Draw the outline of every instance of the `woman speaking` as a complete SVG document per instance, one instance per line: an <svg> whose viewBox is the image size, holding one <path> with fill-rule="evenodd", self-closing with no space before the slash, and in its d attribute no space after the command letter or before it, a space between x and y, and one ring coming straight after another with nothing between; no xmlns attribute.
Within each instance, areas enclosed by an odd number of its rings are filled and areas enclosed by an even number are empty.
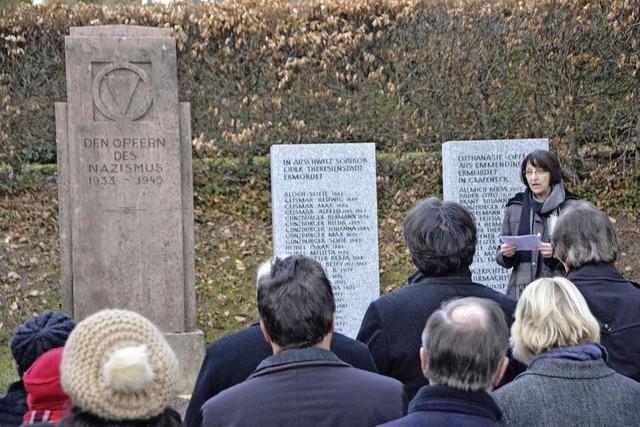
<svg viewBox="0 0 640 427"><path fill-rule="evenodd" d="M518 299L523 289L536 278L557 276L565 273L560 261L552 257L553 249L549 238L560 212L570 206L577 199L574 195L565 192L562 182L562 174L559 162L548 150L536 150L526 156L521 165L521 178L526 187L525 192L517 194L507 202L502 228L502 235L511 236L539 234L541 242L535 251L519 251L515 245L505 243L500 246L496 255L496 262L506 269L513 268L506 294Z"/></svg>

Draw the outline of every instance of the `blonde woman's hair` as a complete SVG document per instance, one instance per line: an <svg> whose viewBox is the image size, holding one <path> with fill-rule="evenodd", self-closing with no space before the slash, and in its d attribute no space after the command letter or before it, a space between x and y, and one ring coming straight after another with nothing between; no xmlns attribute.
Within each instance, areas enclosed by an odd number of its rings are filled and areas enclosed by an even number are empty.
<svg viewBox="0 0 640 427"><path fill-rule="evenodd" d="M535 357L554 348L569 347L600 341L599 325L596 319L590 311L584 298L577 288L569 280L559 277L537 279L525 288L518 302L515 313L515 320L511 328L511 344L514 356L522 362L527 363Z"/></svg>

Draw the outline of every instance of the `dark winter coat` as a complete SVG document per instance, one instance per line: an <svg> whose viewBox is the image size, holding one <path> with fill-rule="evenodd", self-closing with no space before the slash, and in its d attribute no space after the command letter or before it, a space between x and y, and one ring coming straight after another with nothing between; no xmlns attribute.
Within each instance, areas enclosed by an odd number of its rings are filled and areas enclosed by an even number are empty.
<svg viewBox="0 0 640 427"><path fill-rule="evenodd" d="M496 301L504 311L507 322L511 326L516 303L514 299L471 280L471 271L467 267L444 276L430 277L417 273L412 276L407 286L383 296L371 303L365 314L357 339L367 344L380 374L392 377L402 382L408 399L412 399L420 387L428 384L420 368L419 351L421 344L421 335L429 316L440 307L443 302L456 297L475 297L486 298ZM514 363L510 365L507 381L522 370L522 364Z"/></svg>
<svg viewBox="0 0 640 427"><path fill-rule="evenodd" d="M223 337L209 345L196 382L185 417L185 427L199 426L202 420L200 410L201 406L209 399L222 391L247 379L250 375L264 359L272 355L272 348L264 339L257 322L250 327ZM331 349L340 359L354 367L373 372L377 372L373 361L367 347L361 343L338 333L334 333L332 338Z"/></svg>
<svg viewBox="0 0 640 427"><path fill-rule="evenodd" d="M15 382L10 385L5 396L0 399L0 427L13 427L20 426L23 421L23 415L27 412L28 408L26 401L27 393L21 380Z"/></svg>
<svg viewBox="0 0 640 427"><path fill-rule="evenodd" d="M471 426L478 427L488 427L497 426L502 415L500 410L490 395L483 391L470 392L460 391L444 386L423 386L410 403L408 414L404 417L382 425L386 427L411 427L434 426L461 427Z"/></svg>
<svg viewBox="0 0 640 427"><path fill-rule="evenodd" d="M603 359L593 360L571 360L550 358L536 361L523 373L510 383L492 393L503 413L502 425L513 427L584 426L640 426L640 383L618 374L607 365Z"/></svg>
<svg viewBox="0 0 640 427"><path fill-rule="evenodd" d="M517 255L507 258L503 256L498 248L496 255L496 261L499 265L512 271L506 293L518 300L523 288L536 279L543 277L564 276L564 269L560 261L554 258L543 258L538 251L532 251L531 262L519 262ZM531 222L531 234L540 234L542 242L549 243L551 233L561 212L574 204L577 199L574 195L565 192L561 184L556 184L551 193L543 205L541 211L542 216L531 209L529 217ZM511 236L517 236L519 228L522 209L526 193L517 193L512 199L508 200L502 226L502 235Z"/></svg>
<svg viewBox="0 0 640 427"><path fill-rule="evenodd" d="M599 322L601 331L601 343L606 349L609 355L608 364L619 373L640 382L640 285L625 280L616 267L610 264L597 264L584 266L569 273L568 278L580 290L593 314Z"/></svg>
<svg viewBox="0 0 640 427"><path fill-rule="evenodd" d="M218 394L206 402L202 407L203 423L204 427L223 426L263 426L319 426L344 427L371 426L402 417L404 404L402 384L393 379L351 367L329 351L315 348L285 350L264 360L247 380Z"/></svg>

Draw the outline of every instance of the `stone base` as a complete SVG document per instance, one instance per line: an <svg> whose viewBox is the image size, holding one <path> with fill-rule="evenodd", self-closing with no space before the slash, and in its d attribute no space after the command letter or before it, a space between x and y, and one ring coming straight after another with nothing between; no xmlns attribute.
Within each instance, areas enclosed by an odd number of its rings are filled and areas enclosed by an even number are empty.
<svg viewBox="0 0 640 427"><path fill-rule="evenodd" d="M197 331L178 333L165 333L164 335L177 357L180 365L180 376L178 380L178 393L190 395L192 392L205 354L204 341L204 335L202 331L196 330Z"/></svg>
<svg viewBox="0 0 640 427"><path fill-rule="evenodd" d="M186 413L190 400L191 395L180 395L171 402L170 407L175 410L180 414L182 420L184 420Z"/></svg>

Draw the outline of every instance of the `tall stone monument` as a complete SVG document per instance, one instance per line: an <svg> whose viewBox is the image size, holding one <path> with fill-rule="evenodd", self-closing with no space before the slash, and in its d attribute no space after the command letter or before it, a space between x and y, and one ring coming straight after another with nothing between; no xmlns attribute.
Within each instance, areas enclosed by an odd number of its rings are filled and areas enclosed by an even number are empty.
<svg viewBox="0 0 640 427"><path fill-rule="evenodd" d="M507 200L525 189L520 177L520 166L523 159L529 152L538 149L548 150L548 139L526 139L521 140L451 141L444 143L442 150L443 180L443 195L445 200L457 201L469 207L475 216L478 232L478 243L472 267L473 280L505 293L511 272L498 265L495 260L496 251L500 243L501 228Z"/></svg>
<svg viewBox="0 0 640 427"><path fill-rule="evenodd" d="M103 308L121 308L135 310L152 320L164 333L178 356L183 371L181 391L190 392L204 354L202 331L196 330L190 105L177 100L176 42L169 29L116 25L112 26L70 28L70 36L65 37L67 92L67 103L56 103L56 118L59 182L59 211L62 300L63 309L79 320Z"/></svg>
<svg viewBox="0 0 640 427"><path fill-rule="evenodd" d="M332 285L336 301L336 330L351 337L356 336L369 303L379 296L379 280L375 144L355 144L271 145L271 181L274 255L278 256L299 254L308 255L322 264Z"/></svg>

